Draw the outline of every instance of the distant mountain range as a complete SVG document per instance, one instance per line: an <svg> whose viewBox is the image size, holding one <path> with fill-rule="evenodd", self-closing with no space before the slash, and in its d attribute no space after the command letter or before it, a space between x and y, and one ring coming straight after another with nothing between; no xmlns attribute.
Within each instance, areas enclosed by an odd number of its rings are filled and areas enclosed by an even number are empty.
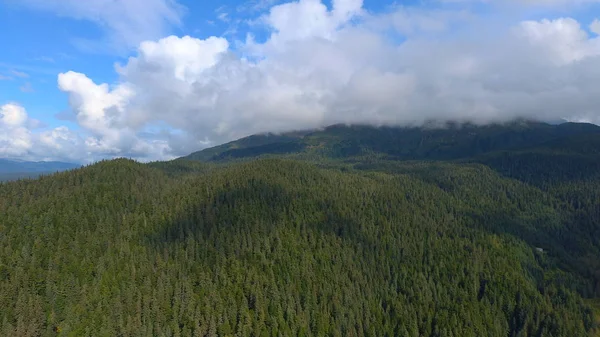
<svg viewBox="0 0 600 337"><path fill-rule="evenodd" d="M36 177L43 174L47 174L81 167L83 165L72 163L53 161L42 161L38 162L14 160L10 159L0 159L0 181L11 180L22 178Z"/></svg>

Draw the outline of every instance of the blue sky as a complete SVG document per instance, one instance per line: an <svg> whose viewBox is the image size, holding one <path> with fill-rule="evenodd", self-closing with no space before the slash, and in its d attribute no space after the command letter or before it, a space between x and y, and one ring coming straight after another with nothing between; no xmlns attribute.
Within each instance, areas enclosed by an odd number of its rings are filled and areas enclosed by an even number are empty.
<svg viewBox="0 0 600 337"><path fill-rule="evenodd" d="M63 121L55 119L52 113L56 114L68 108L68 103L64 94L58 90L56 83L57 74L70 70L82 71L101 82L113 82L118 77L113 70L114 63L124 61L131 52L113 51L109 45L103 50L90 51L78 45L74 40L80 38L99 40L104 37L105 31L94 22L61 16L54 13L32 9L15 3L0 4L0 33L0 44L11 47L4 49L0 58L0 76L14 79L0 81L0 102L17 101L27 105L28 112L33 118L37 118L52 126L64 125ZM223 34L228 29L229 24L218 19L215 11L219 8L202 1L186 1L181 3L186 7L182 25L170 27L165 32L179 35L210 36ZM24 92L20 89L30 82L34 92ZM13 72L18 72L28 76L18 76Z"/></svg>
<svg viewBox="0 0 600 337"><path fill-rule="evenodd" d="M487 1L447 1L441 0L392 2L376 0L299 1L294 3L272 0L206 2L187 0L123 0L120 6L109 0L91 0L84 5L76 0L6 0L0 3L0 44L5 47L0 55L0 106L6 119L0 127L0 157L40 160L58 159L84 162L127 155L141 160L168 159L202 148L256 132L283 131L299 127L314 127L339 121L382 124L418 123L421 117L448 119L479 119L486 122L518 117L549 118L561 117L591 122L600 120L593 106L576 102L596 94L587 83L593 83L598 72L582 69L595 66L600 50L595 27L600 28L600 2L592 1L531 0ZM506 83L523 83L524 70L558 80L561 87L548 89L538 81L525 88L496 89ZM544 96L556 97L559 92L563 100L573 98L573 104L559 103L563 111L544 108ZM434 88L439 101L435 107L424 106L425 88ZM20 125L9 123L9 114L25 116ZM513 105L506 103L506 90L519 97ZM582 88L566 97L565 88ZM507 73L497 72L498 66L513 70ZM495 48L506 57L489 53ZM524 99L522 92L536 93ZM432 57L437 52L442 59Z"/></svg>

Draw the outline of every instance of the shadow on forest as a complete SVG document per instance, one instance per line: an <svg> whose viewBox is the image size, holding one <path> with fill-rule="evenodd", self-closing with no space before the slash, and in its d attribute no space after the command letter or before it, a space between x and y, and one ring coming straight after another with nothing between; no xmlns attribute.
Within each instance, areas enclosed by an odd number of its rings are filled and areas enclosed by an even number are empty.
<svg viewBox="0 0 600 337"><path fill-rule="evenodd" d="M566 154L561 153L531 152L515 153L505 152L474 159L473 161L486 165L504 177L515 179L538 187L542 187L563 182L586 181L599 178L600 169L600 156L596 155Z"/></svg>
<svg viewBox="0 0 600 337"><path fill-rule="evenodd" d="M151 236L151 241L155 243L166 243L184 241L189 237L204 240L212 237L215 233L225 231L258 230L257 226L263 227L262 229L268 230L282 218L285 211L285 206L291 201L291 196L280 186L273 184L267 184L263 182L252 182L246 186L231 188L224 186L216 193L194 203L181 212L174 220L164 226L162 231Z"/></svg>
<svg viewBox="0 0 600 337"><path fill-rule="evenodd" d="M587 296L593 296L593 284L595 280L591 277L589 267L581 263L577 255L586 252L581 247L576 235L571 235L564 226L552 227L545 226L548 219L541 216L526 219L532 214L519 214L513 211L509 213L497 210L485 209L477 212L473 211L467 212L464 215L474 220L478 227L495 234L511 236L518 240L522 240L533 247L542 249L543 253L536 255L539 257L544 256L544 264L551 263L565 271L577 273L592 282L586 285L564 284L571 289L576 288L581 293ZM545 281L543 273L539 269L529 265L523 265L524 269L537 281L539 287L543 289Z"/></svg>
<svg viewBox="0 0 600 337"><path fill-rule="evenodd" d="M318 181L309 184L287 183L297 178L276 174L264 177L252 174L245 178L212 186L205 196L194 195L195 200L188 201L188 206L162 226L160 231L148 235L149 245L161 251L166 245L184 243L191 239L203 246L207 246L213 254L243 254L245 250L238 248L251 240L254 244L280 230L293 231L298 235L311 235L317 233L335 236L354 246L370 250L381 249L380 244L372 233L363 232L361 221L366 221L358 209L351 207L353 199L341 199L322 191L332 188ZM572 235L562 222L553 215L542 212L519 211L515 209L496 209L492 207L486 209L469 208L460 216L471 220L473 226L486 232L511 236L532 246L543 248L549 258L563 270L574 271L585 277L590 272L580 263L578 254L583 251L577 235ZM425 182L434 183L447 193L461 186L461 182L442 179L446 168L444 164L429 166L401 167L388 163L382 167L377 165L360 167L367 170L376 169L385 171L394 169L395 173L412 173L413 169L422 172L417 177ZM537 270L530 270L532 277L543 283Z"/></svg>
<svg viewBox="0 0 600 337"><path fill-rule="evenodd" d="M256 235L268 235L273 231L286 227L305 235L310 231L333 235L365 247L375 247L376 243L360 231L360 223L350 215L343 215L338 201L331 197L316 196L311 193L311 188L295 188L287 189L276 183L250 178L241 186L229 187L225 185L217 192L185 209L181 214L164 226L162 230L147 237L153 247L160 247L165 244L184 242L190 238L211 245L219 245L233 238L243 240Z"/></svg>

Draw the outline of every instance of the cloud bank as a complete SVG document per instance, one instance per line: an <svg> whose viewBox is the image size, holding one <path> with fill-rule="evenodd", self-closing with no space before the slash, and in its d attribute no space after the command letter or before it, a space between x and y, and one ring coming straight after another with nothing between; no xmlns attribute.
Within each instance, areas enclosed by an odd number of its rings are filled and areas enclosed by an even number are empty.
<svg viewBox="0 0 600 337"><path fill-rule="evenodd" d="M334 0L330 9L319 0L302 0L275 6L256 20L269 29L270 35L261 42L249 34L244 42L229 41L221 37L202 38L172 36L140 43L135 54L124 63L114 66L120 80L115 84L96 83L84 74L71 71L58 75L58 87L69 96L70 105L82 132L77 134L63 128L45 134L45 144L58 142L84 158L131 156L142 160L167 159L251 134L318 127L335 123L358 123L395 125L418 124L428 120L460 120L484 123L509 120L517 117L548 120L562 119L600 123L600 42L598 21L584 23L568 17L507 23L500 28L486 29L486 21L465 10L427 10L422 8L396 7L387 13L374 14L364 10L362 0Z"/></svg>

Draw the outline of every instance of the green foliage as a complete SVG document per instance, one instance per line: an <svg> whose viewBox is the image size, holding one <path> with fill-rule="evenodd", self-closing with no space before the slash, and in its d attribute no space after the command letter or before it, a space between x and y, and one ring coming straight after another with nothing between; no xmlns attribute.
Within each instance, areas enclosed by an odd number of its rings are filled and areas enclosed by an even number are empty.
<svg viewBox="0 0 600 337"><path fill-rule="evenodd" d="M448 123L442 127L434 124L424 128L410 127L383 127L334 125L321 130L289 133L278 135L255 135L226 144L191 154L186 159L205 161L224 161L276 154L294 153L305 157L328 158L343 158L376 154L383 154L391 159L412 160L443 160L467 158L491 152L524 148L543 145L553 150L568 151L587 149L598 154L600 142L600 127L591 124L575 123L567 123L555 126L542 123L523 121L517 121L505 124L495 124L480 126L469 124Z"/></svg>
<svg viewBox="0 0 600 337"><path fill-rule="evenodd" d="M386 141L377 139L375 132L357 128L359 141L352 141L352 130L342 126L312 134L287 135L284 140L302 139L304 150L295 154L266 151L277 158L251 160L272 146L260 136L221 157L237 160L219 164L182 160L142 164L123 159L102 162L80 169L29 180L0 184L0 335L11 336L534 336L587 336L598 331L600 204L598 158L593 146L581 147L579 141L557 143L558 136L569 139L584 126L549 127L517 123L503 132L499 127L488 129L491 140L533 128L536 135L551 134L541 145L513 150L480 152L461 161L390 161L397 145L388 145L388 151L379 151ZM226 151L213 150L210 158L235 149L229 144ZM454 130L459 139L471 137ZM471 143L458 141L463 150ZM522 141L505 139L507 145ZM532 138L524 131L520 139ZM570 151L572 145L583 150Z"/></svg>

